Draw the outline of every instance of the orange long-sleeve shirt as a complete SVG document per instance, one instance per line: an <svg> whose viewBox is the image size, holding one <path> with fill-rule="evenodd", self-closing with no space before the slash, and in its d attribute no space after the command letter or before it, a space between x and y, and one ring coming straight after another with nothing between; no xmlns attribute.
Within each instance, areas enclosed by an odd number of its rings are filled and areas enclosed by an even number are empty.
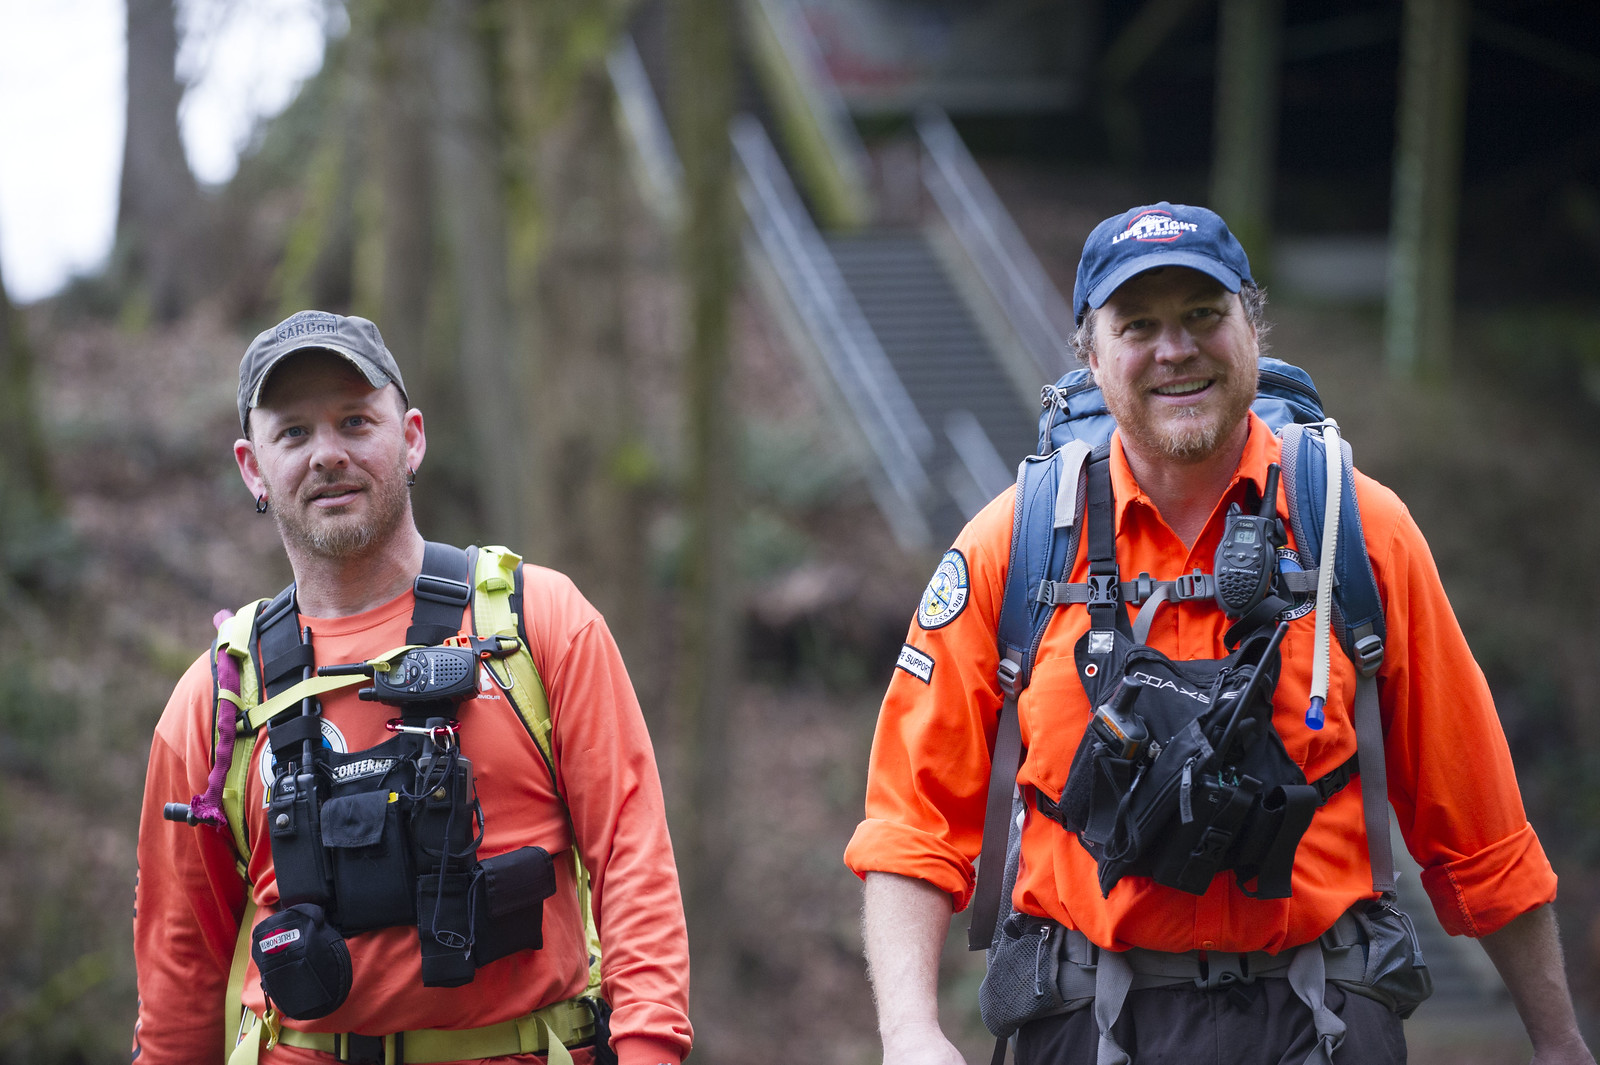
<svg viewBox="0 0 1600 1065"><path fill-rule="evenodd" d="M1390 797L1406 844L1423 869L1422 881L1446 930L1481 936L1554 897L1556 878L1525 815L1507 746L1485 681L1461 633L1420 530L1394 493L1358 472L1356 485L1366 542L1385 607L1388 647L1378 679ZM1011 544L1014 490L1010 489L973 518L953 546L965 560L969 584L960 612L936 618L937 628L910 625L908 668L896 668L882 707L871 755L865 817L846 850L846 862L857 874L884 871L922 879L950 893L958 910L970 900L981 838L991 750L1001 701L996 633ZM1356 900L1373 895L1359 784L1355 781L1319 809L1298 848L1289 899L1259 900L1243 895L1231 875L1219 875L1201 897L1156 885L1147 877L1126 877L1102 898L1093 859L1073 836L1029 807L1014 906L1055 920L1109 949L1276 951L1314 939ZM1018 701L1025 755L1018 780L1058 800L1091 711L1072 654L1090 619L1082 607L1056 608L1041 641L1030 685ZM1119 568L1124 580L1144 572L1168 581L1197 568L1210 573L1229 502L1244 500L1246 481L1264 491L1267 466L1282 454L1279 440L1254 415L1240 468L1191 550L1171 531L1134 480L1117 437L1111 455ZM1357 747L1350 705L1356 677L1353 665L1334 647L1325 728L1314 732L1303 723L1311 686L1315 612L1293 620L1282 648L1283 669L1274 698L1274 725L1309 781L1340 767ZM1214 604L1201 601L1163 605L1147 642L1174 659L1221 659L1228 620ZM1087 578L1086 545L1081 545L1071 580Z"/></svg>
<svg viewBox="0 0 1600 1065"><path fill-rule="evenodd" d="M592 877L594 908L603 945L604 993L613 1006L612 1039L622 1065L676 1065L689 1049L687 937L653 748L626 670L602 618L563 575L525 565L524 610L530 649L548 694L561 799L516 710L492 683L457 710L462 754L471 761L484 816L480 860L527 845L543 846L556 860L558 890L544 905L542 950L522 951L478 969L474 981L456 988L423 987L416 928L395 926L348 938L355 980L347 1002L326 1018L288 1023L300 1029L373 1035L424 1028L474 1028L504 1021L580 993L587 983L588 965L569 852L574 836ZM140 1065L219 1061L227 977L245 894L226 831L163 821L162 805L203 792L212 759L212 674L204 656L183 676L160 719L152 744L139 841L135 944L140 1002L136 1046ZM318 665L364 661L403 644L414 601L411 592L356 617L308 618ZM265 821L263 759L270 758L264 730L253 752L244 803L250 841L249 878L261 919L272 912L278 897ZM324 697L325 740L354 752L382 743L394 707L359 700L353 687ZM279 1045L263 1061L328 1061L327 1056ZM245 1004L260 1015L265 1005L253 963L246 978Z"/></svg>

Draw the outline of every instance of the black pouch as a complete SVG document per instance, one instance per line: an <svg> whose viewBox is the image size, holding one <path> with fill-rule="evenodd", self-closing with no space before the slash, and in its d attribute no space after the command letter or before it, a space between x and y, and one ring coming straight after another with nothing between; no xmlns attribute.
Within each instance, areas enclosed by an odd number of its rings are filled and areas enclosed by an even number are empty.
<svg viewBox="0 0 1600 1065"><path fill-rule="evenodd" d="M979 990L980 1014L987 1029L998 1038L1007 1038L1024 1024L1039 1018L1073 1010L1083 1005L1084 1001L1065 1002L1061 997L1057 981L1064 934L1061 926L1051 921L1014 911L1000 925L988 954L985 976Z"/></svg>
<svg viewBox="0 0 1600 1065"><path fill-rule="evenodd" d="M260 974L263 991L280 1012L293 1019L308 1020L327 1016L346 1001L352 985L352 968L348 948L342 936L327 921L323 909L313 904L302 903L290 907L260 922L251 933L251 954Z"/></svg>
<svg viewBox="0 0 1600 1065"><path fill-rule="evenodd" d="M471 982L475 974L471 935L471 903L473 876L469 871L422 875L417 878L417 922L421 953L422 985L430 987L453 987Z"/></svg>
<svg viewBox="0 0 1600 1065"><path fill-rule="evenodd" d="M1390 900L1386 898L1369 901L1356 907L1352 913L1364 936L1365 970L1361 981L1333 980L1338 986L1381 1002L1401 1018L1408 1018L1433 992L1433 982L1420 948L1420 943L1410 917Z"/></svg>
<svg viewBox="0 0 1600 1065"><path fill-rule="evenodd" d="M473 957L476 965L482 966L520 950L542 948L542 916L544 900L555 892L554 864L549 854L541 847L526 846L516 850L484 860L474 881L473 918Z"/></svg>
<svg viewBox="0 0 1600 1065"><path fill-rule="evenodd" d="M463 866L470 865L476 845L477 809L473 799L473 779L470 761L455 752L448 754L435 752L421 758L417 764L417 787L421 793L411 812L411 835L415 849L415 866L419 871L432 872L444 867L455 867L458 859L464 859Z"/></svg>
<svg viewBox="0 0 1600 1065"><path fill-rule="evenodd" d="M324 803L322 811L322 836L332 860L336 897L339 903L339 923L347 934L415 922L414 876L409 845L404 837L399 793L386 788L333 797Z"/></svg>

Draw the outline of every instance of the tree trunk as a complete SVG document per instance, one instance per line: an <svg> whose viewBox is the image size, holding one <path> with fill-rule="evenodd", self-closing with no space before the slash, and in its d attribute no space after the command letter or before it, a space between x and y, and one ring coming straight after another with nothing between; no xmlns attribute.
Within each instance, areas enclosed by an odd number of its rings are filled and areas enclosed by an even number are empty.
<svg viewBox="0 0 1600 1065"><path fill-rule="evenodd" d="M536 473L527 436L540 411L528 405L527 368L515 353L507 270L507 213L502 159L489 50L481 36L483 6L475 0L436 0L433 12L434 44L432 70L437 113L435 127L440 199L453 271L462 388L467 404L468 474L475 485L484 521L478 533L490 542L529 545L532 533L527 520L530 477Z"/></svg>
<svg viewBox="0 0 1600 1065"><path fill-rule="evenodd" d="M1385 326L1385 359L1392 374L1418 377L1442 375L1449 362L1454 304L1455 263L1465 104L1469 9L1467 0L1407 0L1404 16L1401 82L1390 226L1390 274Z"/></svg>
<svg viewBox="0 0 1600 1065"><path fill-rule="evenodd" d="M177 41L173 0L126 0L127 42L125 143L120 187L117 234L135 281L142 283L154 315L161 321L175 318L197 295L206 271L202 261L211 254L205 246L201 196L185 155L178 127L178 110L185 89L175 76Z"/></svg>
<svg viewBox="0 0 1600 1065"><path fill-rule="evenodd" d="M539 542L550 564L568 574L604 614L625 654L638 667L653 631L641 602L640 574L647 568L643 489L651 464L641 433L625 329L627 173L605 61L629 5L553 1L537 5L505 4L504 59L514 131L513 171L522 188L513 227L512 281L523 348L535 373L531 399L541 414L535 420L541 493L532 503Z"/></svg>
<svg viewBox="0 0 1600 1065"><path fill-rule="evenodd" d="M65 531L58 527L59 505L49 468L49 459L38 414L40 405L34 388L33 361L20 315L11 304L0 277L0 608L5 604L14 583L31 589L49 583L52 575L39 571L60 553Z"/></svg>
<svg viewBox="0 0 1600 1065"><path fill-rule="evenodd" d="M685 547L676 702L683 786L690 799L673 826L684 842L686 903L693 949L715 1008L731 981L731 961L721 912L722 882L729 860L727 783L732 700L737 660L733 496L738 474L737 443L739 436L730 395L730 307L740 262L729 127L734 101L734 11L728 0L676 0L672 7L672 109L685 181L685 211L681 250L688 309L684 391L687 462L684 497L688 531Z"/></svg>
<svg viewBox="0 0 1600 1065"><path fill-rule="evenodd" d="M1255 281L1265 286L1270 275L1271 224L1279 102L1279 79L1282 0L1221 0L1217 60L1214 149L1211 178L1211 206L1222 216L1249 256Z"/></svg>

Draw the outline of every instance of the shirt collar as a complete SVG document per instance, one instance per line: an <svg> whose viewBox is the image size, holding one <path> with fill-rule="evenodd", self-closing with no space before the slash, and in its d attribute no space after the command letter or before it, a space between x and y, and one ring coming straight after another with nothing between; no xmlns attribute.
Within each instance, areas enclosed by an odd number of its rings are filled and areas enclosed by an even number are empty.
<svg viewBox="0 0 1600 1065"><path fill-rule="evenodd" d="M1268 464L1281 461L1281 441L1258 415L1251 411L1248 415L1249 433L1239 465L1223 497L1236 497L1241 483L1248 481L1253 484L1258 498L1265 490ZM1116 504L1115 514L1117 527L1120 531L1126 509L1132 502L1138 502L1154 511L1154 505L1134 477L1123 449L1120 428L1113 435L1110 455L1112 488Z"/></svg>

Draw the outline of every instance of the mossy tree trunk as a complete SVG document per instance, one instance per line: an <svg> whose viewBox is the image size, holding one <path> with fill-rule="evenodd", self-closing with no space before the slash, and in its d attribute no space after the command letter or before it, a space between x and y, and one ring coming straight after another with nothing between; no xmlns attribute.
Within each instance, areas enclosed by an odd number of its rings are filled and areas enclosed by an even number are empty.
<svg viewBox="0 0 1600 1065"><path fill-rule="evenodd" d="M1385 325L1385 358L1390 371L1398 376L1421 377L1441 375L1448 365L1452 333L1469 17L1469 0L1407 0L1404 10L1401 79L1390 225L1390 273Z"/></svg>
<svg viewBox="0 0 1600 1065"><path fill-rule="evenodd" d="M178 112L185 88L176 77L177 35L173 0L126 0L127 40L125 135L117 224L119 254L131 273L130 279L148 301L149 309L158 320L172 320L194 301L209 278L206 264L212 257L204 223L205 205L188 164L179 131Z"/></svg>
<svg viewBox="0 0 1600 1065"><path fill-rule="evenodd" d="M673 828L682 836L692 947L715 1008L730 977L731 961L721 912L722 882L729 864L728 819L729 738L737 656L734 492L738 473L737 422L731 397L730 311L740 264L733 165L729 132L735 89L734 40L735 12L729 0L676 0L670 8L674 131L684 169L685 210L681 241L682 275L686 284L687 328L683 386L687 457L684 492L686 524L676 702L683 781L689 800Z"/></svg>
<svg viewBox="0 0 1600 1065"><path fill-rule="evenodd" d="M1279 102L1280 44L1283 0L1220 0L1215 113L1210 206L1223 217L1248 254L1256 282L1265 285L1271 273L1270 249Z"/></svg>

